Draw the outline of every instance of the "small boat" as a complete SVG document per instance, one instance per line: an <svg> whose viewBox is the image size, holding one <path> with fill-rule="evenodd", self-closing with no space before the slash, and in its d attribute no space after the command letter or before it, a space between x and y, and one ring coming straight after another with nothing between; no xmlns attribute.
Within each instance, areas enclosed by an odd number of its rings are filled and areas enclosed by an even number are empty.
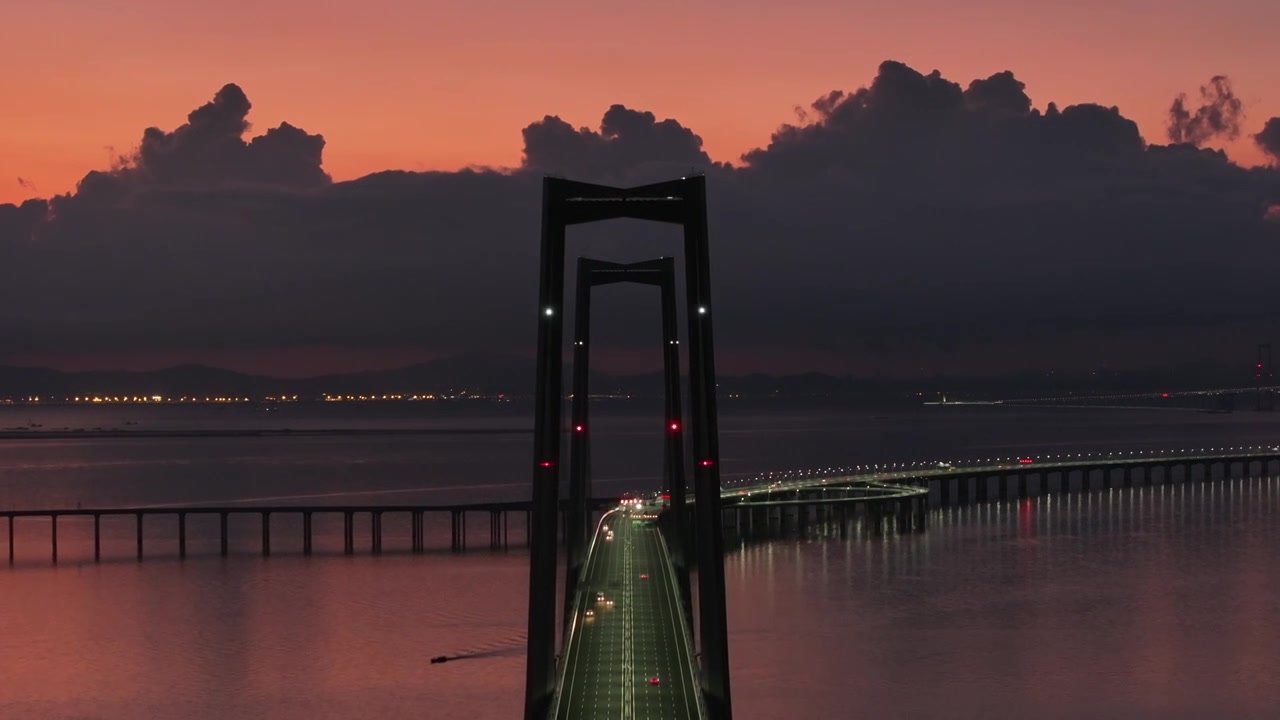
<svg viewBox="0 0 1280 720"><path fill-rule="evenodd" d="M432 657L429 662L432 664L446 663L449 659L448 656L441 655L441 656Z"/></svg>

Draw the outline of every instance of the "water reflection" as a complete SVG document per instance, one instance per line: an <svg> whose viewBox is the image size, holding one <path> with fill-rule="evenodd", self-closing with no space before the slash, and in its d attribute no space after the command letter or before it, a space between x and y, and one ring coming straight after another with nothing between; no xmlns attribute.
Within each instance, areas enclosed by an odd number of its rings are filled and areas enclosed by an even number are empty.
<svg viewBox="0 0 1280 720"><path fill-rule="evenodd" d="M872 537L819 524L797 539L740 545L726 557L735 712L739 720L867 716L882 718L1271 718L1280 701L1280 478L1257 478L1105 490L936 510L925 533ZM215 525L190 525L192 558L131 561L132 527L127 522L107 532L110 562L94 566L85 527L68 522L63 546L68 558L57 568L47 563L47 527L30 527L14 569L0 568L0 718L191 718L517 718L522 694L527 558L524 552L408 555L408 521L387 522L387 555L340 556L340 521L316 524L318 556L300 557L297 527L282 518L277 556L258 558L254 522L239 528L231 559L216 557ZM172 558L174 528L157 523L146 530ZM464 662L429 665L430 656L473 656Z"/></svg>
<svg viewBox="0 0 1280 720"><path fill-rule="evenodd" d="M873 716L883 718L983 717L992 718L1272 717L1280 702L1280 571L1280 479L1273 477L1124 488L936 510L928 533L869 539L816 527L803 538L741 546L728 558L735 705L742 718ZM840 573L830 573L825 562L833 551L844 554ZM793 564L788 572L767 563L781 553Z"/></svg>

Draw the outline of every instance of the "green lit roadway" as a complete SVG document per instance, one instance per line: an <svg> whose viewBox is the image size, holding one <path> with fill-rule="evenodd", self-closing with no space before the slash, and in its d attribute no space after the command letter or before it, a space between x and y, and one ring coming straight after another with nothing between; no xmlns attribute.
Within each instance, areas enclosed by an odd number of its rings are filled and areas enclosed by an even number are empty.
<svg viewBox="0 0 1280 720"><path fill-rule="evenodd" d="M674 570L660 533L654 525L633 523L626 511L615 510L605 515L591 545L571 620L570 638L562 658L553 715L556 719L598 720L614 718L694 720L703 717L701 699L691 639L681 612ZM607 540L610 529L614 539Z"/></svg>

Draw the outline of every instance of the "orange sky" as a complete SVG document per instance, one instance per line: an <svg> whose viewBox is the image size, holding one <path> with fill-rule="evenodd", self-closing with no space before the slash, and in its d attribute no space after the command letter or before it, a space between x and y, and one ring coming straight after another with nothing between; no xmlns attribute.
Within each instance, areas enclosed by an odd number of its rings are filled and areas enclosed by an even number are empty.
<svg viewBox="0 0 1280 720"><path fill-rule="evenodd" d="M1274 41L1280 10L1276 0L1083 0L1061 4L1023 0L850 2L843 0L655 0L622 3L570 0L468 0L464 2L309 0L120 0L50 0L10 4L0 29L0 48L6 59L0 86L0 203L65 192L88 170L107 167L112 152L130 152L148 124L171 130L226 82L241 84L254 104L251 118L258 133L285 120L326 137L325 167L339 181L383 169L452 169L469 164L516 165L520 158L520 128L548 113L594 128L608 105L617 102L679 120L702 136L713 159L733 161L751 147L766 144L773 128L795 118L791 109L833 89L852 89L870 82L880 61L893 58L962 83L1008 68L1026 83L1036 106L1092 101L1119 105L1150 141L1163 142L1163 117L1174 94L1194 91L1214 73L1229 74L1246 105L1248 133L1280 113L1280 71ZM1245 136L1227 149L1238 162L1256 165L1262 156Z"/></svg>

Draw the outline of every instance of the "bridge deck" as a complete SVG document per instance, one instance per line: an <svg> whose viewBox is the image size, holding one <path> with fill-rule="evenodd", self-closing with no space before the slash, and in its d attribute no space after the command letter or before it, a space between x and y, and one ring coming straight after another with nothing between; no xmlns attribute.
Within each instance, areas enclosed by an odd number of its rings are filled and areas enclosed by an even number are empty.
<svg viewBox="0 0 1280 720"><path fill-rule="evenodd" d="M633 523L626 513L618 511L607 514L587 559L569 642L561 662L565 664L558 689L555 717L559 720L612 718L663 719L692 719L701 717L700 691L696 667L681 610L674 569L656 526ZM605 526L614 531L614 540L607 541ZM605 602L598 601L596 593L604 593Z"/></svg>

